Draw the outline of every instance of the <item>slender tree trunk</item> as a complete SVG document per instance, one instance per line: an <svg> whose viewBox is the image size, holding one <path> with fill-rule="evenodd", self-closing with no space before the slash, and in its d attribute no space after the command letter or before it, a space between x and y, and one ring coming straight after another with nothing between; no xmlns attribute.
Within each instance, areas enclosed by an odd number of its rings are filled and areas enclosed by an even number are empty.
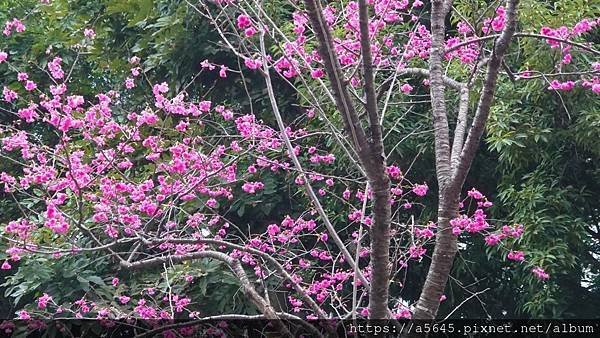
<svg viewBox="0 0 600 338"><path fill-rule="evenodd" d="M374 319L383 319L388 318L389 309L388 304L389 283L390 275L389 249L390 243L390 223L391 215L390 194L390 179L384 171L379 176L369 180L373 190L373 205L374 221L370 230L371 248L371 252L370 256L372 269L371 274L371 286L369 302L369 318ZM384 158L379 154L373 154L373 161L378 161L385 171Z"/></svg>

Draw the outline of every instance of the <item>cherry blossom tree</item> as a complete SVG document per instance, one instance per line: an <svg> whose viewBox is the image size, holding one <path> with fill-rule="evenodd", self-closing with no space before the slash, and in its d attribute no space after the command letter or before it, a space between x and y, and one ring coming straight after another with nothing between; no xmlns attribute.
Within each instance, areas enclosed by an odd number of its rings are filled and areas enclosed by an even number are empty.
<svg viewBox="0 0 600 338"><path fill-rule="evenodd" d="M3 106L15 119L1 126L1 157L15 168L0 174L3 192L16 202L21 216L5 225L2 238L9 246L2 268L10 272L19 261L47 257L56 260L91 252L99 253L119 270L153 272L161 282L159 287L146 286L133 293L118 276L106 276L106 292L88 291L83 298L57 302L46 292L33 304L16 312L19 319L67 317L170 319L180 317L203 318L207 316L185 292L194 286L193 263L200 261L217 261L225 266L259 315L219 314L210 318L324 319L364 317L374 319L404 318L435 319L439 308L461 236L483 234L487 245L501 247L516 265L526 261L525 248L518 248L518 238L525 230L523 225L493 224L485 212L493 204L479 190L464 185L493 105L497 82L502 75L513 81L548 81L548 90L569 92L574 86L600 93L599 63L573 62L575 54L598 56L597 49L576 40L598 26L598 19L585 19L573 27L536 27L540 33L519 27L519 1L494 2L479 21L467 18L453 7L452 1L365 0L324 3L318 0L291 1L285 4L293 13L283 22L272 14L267 3L256 0L187 1L190 8L214 25L222 43L240 60L239 70L208 60L200 61L202 71L225 78L233 74L260 73L275 124L269 125L250 112L235 110L231 105L200 98L183 90L175 93L167 81L147 84L138 56L129 58L130 72L121 85L89 95L74 91L72 72L83 52L67 65L58 50L48 52L48 61L28 70L8 51L0 51L0 64L13 72L20 85L3 87ZM435 163L438 193L437 218L417 225L418 209L430 187L410 180L410 170L389 162L390 147L384 140L395 128L385 117L398 101L408 100L408 107L429 104L435 143ZM259 229L247 229L231 220L228 213L236 199L259 196L275 185L264 177L277 174L286 184L303 210ZM505 62L525 39L533 39L562 56L554 69L512 71ZM393 291L406 287L400 277L410 261L422 265L430 246L434 247L423 286L418 302L409 304ZM280 105L273 77L281 78L294 88L305 113L292 121ZM16 18L5 23L4 35L27 34L27 21ZM92 27L85 27L81 33L81 51L97 36ZM533 266L530 271L542 281L551 278L542 266ZM275 306L273 294L285 294L285 307ZM457 18L456 34L446 25L448 17ZM38 124L52 131L50 137L34 130ZM321 135L328 135L329 143L319 142ZM430 99L419 103L420 94Z"/></svg>

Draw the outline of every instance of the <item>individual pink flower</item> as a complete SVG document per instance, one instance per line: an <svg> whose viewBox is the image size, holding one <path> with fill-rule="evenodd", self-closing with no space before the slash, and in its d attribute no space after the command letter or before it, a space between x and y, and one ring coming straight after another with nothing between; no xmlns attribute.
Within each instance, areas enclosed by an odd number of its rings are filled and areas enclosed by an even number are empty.
<svg viewBox="0 0 600 338"><path fill-rule="evenodd" d="M189 123L185 121L180 121L175 128L177 131L181 132L185 132L187 129L189 125Z"/></svg>
<svg viewBox="0 0 600 338"><path fill-rule="evenodd" d="M423 6L424 4L423 2L419 0L415 0L413 3L412 7L414 8L418 8Z"/></svg>
<svg viewBox="0 0 600 338"><path fill-rule="evenodd" d="M257 33L257 29L251 26L245 29L244 33L246 37L251 37Z"/></svg>
<svg viewBox="0 0 600 338"><path fill-rule="evenodd" d="M14 18L13 20L13 24L17 32L24 32L26 28L24 24L18 19Z"/></svg>
<svg viewBox="0 0 600 338"><path fill-rule="evenodd" d="M492 20L491 25L493 30L497 32L501 31L504 27L505 23L505 11L504 7L501 6L497 8L496 12L497 16Z"/></svg>
<svg viewBox="0 0 600 338"><path fill-rule="evenodd" d="M423 256L426 252L426 249L421 246L414 246L414 245L409 248L409 254L411 258L419 258Z"/></svg>
<svg viewBox="0 0 600 338"><path fill-rule="evenodd" d="M278 225L276 224L272 224L267 227L267 233L272 237L276 236L280 231L280 229Z"/></svg>
<svg viewBox="0 0 600 338"><path fill-rule="evenodd" d="M41 309L46 309L47 307L48 302L52 301L52 297L45 293L44 292L43 296L39 297L37 302L38 304L38 308Z"/></svg>
<svg viewBox="0 0 600 338"><path fill-rule="evenodd" d="M18 72L17 76L17 80L22 82L23 81L29 80L28 79L29 77L27 73L23 72Z"/></svg>
<svg viewBox="0 0 600 338"><path fill-rule="evenodd" d="M226 78L227 76L227 72L228 68L226 66L222 65L220 68L219 75L221 78Z"/></svg>
<svg viewBox="0 0 600 338"><path fill-rule="evenodd" d="M459 21L457 25L457 29L458 33L463 34L467 34L472 32L471 27L463 21Z"/></svg>
<svg viewBox="0 0 600 338"><path fill-rule="evenodd" d="M32 91L36 89L37 88L37 84L35 82L28 80L27 80L24 87L28 91Z"/></svg>
<svg viewBox="0 0 600 338"><path fill-rule="evenodd" d="M590 21L589 19L583 19L574 26L572 30L572 34L576 35L580 35L587 32L591 30L596 26L596 22L593 20Z"/></svg>
<svg viewBox="0 0 600 338"><path fill-rule="evenodd" d="M262 63L260 59L253 59L247 58L244 60L244 64L250 69L254 70L259 69L262 65Z"/></svg>
<svg viewBox="0 0 600 338"><path fill-rule="evenodd" d="M214 70L216 68L215 65L214 65L207 60L203 60L200 64L203 69Z"/></svg>
<svg viewBox="0 0 600 338"><path fill-rule="evenodd" d="M4 261L0 268L0 269L5 270L10 270L12 267L8 261Z"/></svg>
<svg viewBox="0 0 600 338"><path fill-rule="evenodd" d="M22 310L18 312L18 319L21 320L30 320L31 318L30 314L25 310Z"/></svg>
<svg viewBox="0 0 600 338"><path fill-rule="evenodd" d="M492 234L485 237L485 239L486 245L491 246L493 246L497 244L501 241L501 236L500 236L496 234Z"/></svg>
<svg viewBox="0 0 600 338"><path fill-rule="evenodd" d="M210 101L201 101L199 104L199 110L202 112L209 112L211 109L212 102Z"/></svg>
<svg viewBox="0 0 600 338"><path fill-rule="evenodd" d="M479 200L484 198L485 196L480 192L474 188L473 188L468 192L468 196L473 198L474 199Z"/></svg>
<svg viewBox="0 0 600 338"><path fill-rule="evenodd" d="M119 282L119 278L115 277L114 277L111 282L114 287L117 287L118 286L120 281Z"/></svg>
<svg viewBox="0 0 600 338"><path fill-rule="evenodd" d="M129 78L126 78L125 82L125 86L127 89L131 89L135 87L135 84L134 79L127 77Z"/></svg>
<svg viewBox="0 0 600 338"><path fill-rule="evenodd" d="M244 14L240 14L237 18L237 25L239 29L244 29L250 26L251 26L252 23L251 22L250 17Z"/></svg>
<svg viewBox="0 0 600 338"><path fill-rule="evenodd" d="M412 192L421 197L426 195L428 191L428 187L427 184L418 184L413 187Z"/></svg>
<svg viewBox="0 0 600 338"><path fill-rule="evenodd" d="M8 54L6 52L2 51L0 51L0 64L5 62L8 58Z"/></svg>
<svg viewBox="0 0 600 338"><path fill-rule="evenodd" d="M47 64L47 66L51 74L54 79L61 79L63 78L65 74L61 66L62 58L58 57L55 57L52 61Z"/></svg>
<svg viewBox="0 0 600 338"><path fill-rule="evenodd" d="M206 205L211 208L213 208L217 207L217 201L215 199L211 198L212 199L207 200Z"/></svg>
<svg viewBox="0 0 600 338"><path fill-rule="evenodd" d="M24 32L26 28L24 24L18 19L16 18L12 18L14 19L5 22L5 27L2 33L6 36L10 36L13 32L13 31L20 32Z"/></svg>
<svg viewBox="0 0 600 338"><path fill-rule="evenodd" d="M256 193L258 190L262 190L264 188L264 184L261 182L247 182L243 184L242 189L244 191L247 193L252 194Z"/></svg>
<svg viewBox="0 0 600 338"><path fill-rule="evenodd" d="M548 273L546 273L544 269L540 267L536 267L532 269L532 273L539 279L543 281L549 279L550 277Z"/></svg>
<svg viewBox="0 0 600 338"><path fill-rule="evenodd" d="M573 89L575 85L576 84L572 81L566 81L560 85L560 89L564 91L569 91Z"/></svg>
<svg viewBox="0 0 600 338"><path fill-rule="evenodd" d="M84 36L90 39L94 39L96 36L96 34L94 30L90 28L85 28L84 31Z"/></svg>
<svg viewBox="0 0 600 338"><path fill-rule="evenodd" d="M127 304L130 300L131 298L127 296L120 296L119 298L119 302L122 304Z"/></svg>
<svg viewBox="0 0 600 338"><path fill-rule="evenodd" d="M401 88L400 88L403 93L408 94L413 90L413 88L410 84L406 83L401 86Z"/></svg>
<svg viewBox="0 0 600 338"><path fill-rule="evenodd" d="M401 177L402 173L402 172L399 167L398 167L394 165L391 165L387 167L387 172L390 177L394 179L397 179Z"/></svg>
<svg viewBox="0 0 600 338"><path fill-rule="evenodd" d="M525 260L524 253L521 251L512 251L512 250L507 254L507 258L510 260L512 260L521 262Z"/></svg>
<svg viewBox="0 0 600 338"><path fill-rule="evenodd" d="M323 69L319 68L315 69L314 68L311 72L311 77L314 79L322 78L324 76L324 72Z"/></svg>
<svg viewBox="0 0 600 338"><path fill-rule="evenodd" d="M4 100L10 103L11 102L17 99L18 99L18 94L14 91L5 86L4 86L3 90L3 94Z"/></svg>

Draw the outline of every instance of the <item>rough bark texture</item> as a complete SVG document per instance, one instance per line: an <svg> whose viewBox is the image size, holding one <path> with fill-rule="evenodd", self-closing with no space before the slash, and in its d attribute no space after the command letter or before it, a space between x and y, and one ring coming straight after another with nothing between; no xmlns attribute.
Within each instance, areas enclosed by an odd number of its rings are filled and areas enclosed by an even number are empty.
<svg viewBox="0 0 600 338"><path fill-rule="evenodd" d="M435 318L440 302L440 298L445 288L453 263L454 258L457 251L457 243L456 236L452 234L449 221L457 216L458 210L457 206L459 201L457 194L453 199L448 195L441 199L438 209L438 231L436 235L435 247L428 273L422 292L415 308L414 319L431 319Z"/></svg>
<svg viewBox="0 0 600 338"><path fill-rule="evenodd" d="M371 283L371 289L369 301L369 318L376 319L383 319L388 317L389 309L388 305L390 270L389 257L391 208L389 203L390 197L390 181L387 175L381 175L379 179L369 180L373 188L373 194L374 200L373 204L374 222L370 229L371 249L371 254L370 254L372 270ZM382 157L375 153L375 161L382 161Z"/></svg>
<svg viewBox="0 0 600 338"><path fill-rule="evenodd" d="M443 56L445 40L445 19L447 11L443 0L432 1L431 20L431 29L432 39L429 58L430 84L430 93L432 104L432 112L434 131L435 145L436 169L438 184L440 188L440 196L448 184L451 177L449 133L448 121L446 112L445 91L445 87L443 69Z"/></svg>

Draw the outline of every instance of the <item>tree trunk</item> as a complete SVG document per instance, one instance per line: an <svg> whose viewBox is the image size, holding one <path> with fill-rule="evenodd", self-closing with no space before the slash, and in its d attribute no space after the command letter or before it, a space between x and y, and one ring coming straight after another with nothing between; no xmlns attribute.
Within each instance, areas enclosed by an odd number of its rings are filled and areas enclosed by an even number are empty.
<svg viewBox="0 0 600 338"><path fill-rule="evenodd" d="M371 285L369 303L369 319L385 319L389 317L388 296L389 290L390 268L389 256L391 207L390 202L390 180L385 171L382 154L373 154L373 157L379 157L374 161L380 161L380 165L383 169L383 173L369 180L373 190L373 204L374 222L370 229L371 249L370 257L372 270L371 275Z"/></svg>
<svg viewBox="0 0 600 338"><path fill-rule="evenodd" d="M459 200L458 195L446 193L446 196L440 196L440 201L438 211L437 225L438 231L436 237L435 249L432 256L432 260L427 277L425 282L413 316L416 319L425 319L427 320L435 318L440 304L440 298L444 291L453 263L454 258L457 251L457 237L452 232L450 224L450 220L457 217Z"/></svg>

